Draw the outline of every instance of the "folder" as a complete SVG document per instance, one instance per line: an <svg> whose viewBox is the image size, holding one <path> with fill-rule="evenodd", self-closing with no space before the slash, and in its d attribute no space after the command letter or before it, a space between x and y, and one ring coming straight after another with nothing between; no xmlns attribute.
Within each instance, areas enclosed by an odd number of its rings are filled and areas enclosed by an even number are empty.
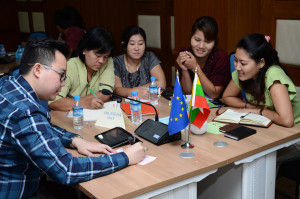
<svg viewBox="0 0 300 199"><path fill-rule="evenodd" d="M146 105L141 103L141 109L142 115L155 115L155 111L153 107ZM125 103L121 103L121 109L125 112L127 116L131 116L130 103L128 102L123 102ZM148 104L150 104L150 102L145 102Z"/></svg>

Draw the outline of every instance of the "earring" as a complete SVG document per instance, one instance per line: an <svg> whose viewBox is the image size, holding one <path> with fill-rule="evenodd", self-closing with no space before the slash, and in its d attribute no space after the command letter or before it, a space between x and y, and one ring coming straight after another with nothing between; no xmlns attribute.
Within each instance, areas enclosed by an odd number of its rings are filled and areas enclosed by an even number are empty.
<svg viewBox="0 0 300 199"><path fill-rule="evenodd" d="M83 52L83 55L85 55L85 52Z"/></svg>

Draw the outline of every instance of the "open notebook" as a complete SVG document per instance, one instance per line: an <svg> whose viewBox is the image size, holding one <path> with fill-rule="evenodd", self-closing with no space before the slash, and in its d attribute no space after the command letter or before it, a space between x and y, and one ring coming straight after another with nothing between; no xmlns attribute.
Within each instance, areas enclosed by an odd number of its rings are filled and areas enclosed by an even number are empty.
<svg viewBox="0 0 300 199"><path fill-rule="evenodd" d="M240 124L256 126L265 127L269 127L272 123L273 122L269 119L261 115L250 113L243 113L235 112L235 111L231 109L227 109L225 112L220 115L216 117L215 117L213 121L231 123L236 123Z"/></svg>

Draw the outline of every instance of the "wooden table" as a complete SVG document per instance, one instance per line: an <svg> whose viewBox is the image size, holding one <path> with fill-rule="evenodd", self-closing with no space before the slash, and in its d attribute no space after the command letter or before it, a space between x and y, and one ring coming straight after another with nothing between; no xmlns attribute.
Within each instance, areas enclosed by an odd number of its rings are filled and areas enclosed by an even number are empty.
<svg viewBox="0 0 300 199"><path fill-rule="evenodd" d="M9 70L15 66L16 66L16 62L15 61L9 64L0 64L0 73L8 73Z"/></svg>
<svg viewBox="0 0 300 199"><path fill-rule="evenodd" d="M197 193L199 198L219 198L219 193L224 198L251 198L255 199L264 198L274 198L275 192L275 179L276 151L281 148L288 146L300 140L300 125L296 125L292 128L286 128L273 124L268 128L255 128L258 132L254 135L239 141L236 141L226 138L222 135L218 135L207 133L200 135L191 134L190 139L191 143L195 145L195 149L189 149L195 154L195 158L185 159L180 157L180 153L189 150L180 148L184 141L179 141L157 146L141 138L148 149L147 154L158 158L154 161L144 166L138 165L130 166L118 172L89 181L78 185L81 190L89 196L101 199L113 198L197 198ZM52 111L51 114L53 123L68 130L79 134L88 140L94 140L95 135L108 129L95 126L81 130L76 132L72 126L72 119L66 117L66 113L62 112ZM167 100L161 98L158 106L160 117L168 116L170 111ZM224 141L229 144L225 147L217 147L212 144L217 141ZM205 183L206 187L202 186L197 188L197 184L208 179L212 179L211 184ZM208 121L211 121L215 116L216 109L212 109ZM136 127L126 126L126 128L129 132L133 132ZM69 150L75 157L80 155L74 150ZM185 140L185 135L182 133L182 139Z"/></svg>

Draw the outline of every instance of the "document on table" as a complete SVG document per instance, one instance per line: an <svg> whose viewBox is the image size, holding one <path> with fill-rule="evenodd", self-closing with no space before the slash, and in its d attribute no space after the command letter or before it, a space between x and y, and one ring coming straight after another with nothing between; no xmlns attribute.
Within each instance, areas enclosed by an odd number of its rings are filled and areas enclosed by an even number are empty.
<svg viewBox="0 0 300 199"><path fill-rule="evenodd" d="M83 109L84 119L84 121L97 121L98 119L104 112L107 108L120 108L120 104L119 104L115 101L110 101L112 102L108 102L104 103L104 105L102 109ZM73 117L73 111L69 111L67 114L67 117Z"/></svg>
<svg viewBox="0 0 300 199"><path fill-rule="evenodd" d="M146 155L145 155L143 160L139 163L137 164L141 165L145 165L155 160L157 157ZM124 148L121 148L116 151L118 152L124 152Z"/></svg>
<svg viewBox="0 0 300 199"><path fill-rule="evenodd" d="M121 127L125 129L125 125L123 116L122 111L120 108L104 108L102 114L99 114L97 120L95 124L97 126L99 126L107 128Z"/></svg>
<svg viewBox="0 0 300 199"><path fill-rule="evenodd" d="M207 124L207 128L206 132L214 134L223 134L220 130L220 128L226 125L227 124L216 122L208 122Z"/></svg>

